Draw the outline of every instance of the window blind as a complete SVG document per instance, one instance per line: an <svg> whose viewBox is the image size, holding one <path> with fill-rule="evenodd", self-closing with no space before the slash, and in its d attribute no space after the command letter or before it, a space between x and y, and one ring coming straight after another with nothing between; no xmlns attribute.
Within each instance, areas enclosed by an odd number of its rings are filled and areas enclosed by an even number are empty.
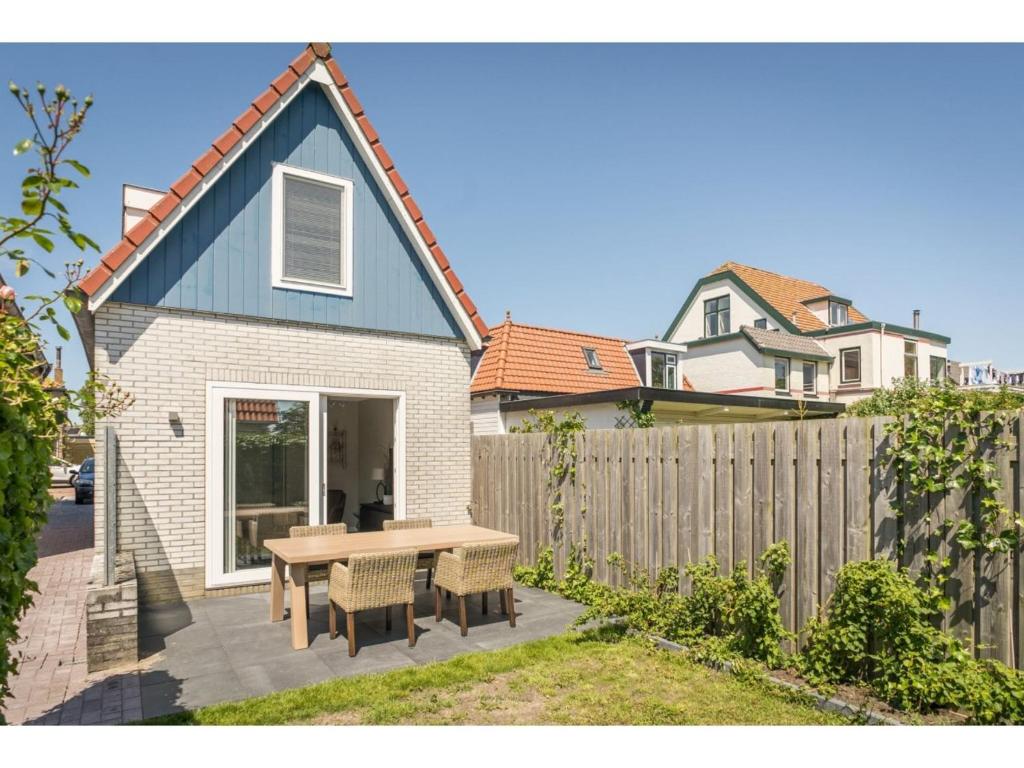
<svg viewBox="0 0 1024 768"><path fill-rule="evenodd" d="M285 175L284 180L284 233L283 278L342 286L342 201L343 189Z"/></svg>

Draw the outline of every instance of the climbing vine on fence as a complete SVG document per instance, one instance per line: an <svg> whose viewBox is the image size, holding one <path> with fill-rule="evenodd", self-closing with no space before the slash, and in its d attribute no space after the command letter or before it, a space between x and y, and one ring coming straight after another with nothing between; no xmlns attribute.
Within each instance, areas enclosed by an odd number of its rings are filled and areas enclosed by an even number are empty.
<svg viewBox="0 0 1024 768"><path fill-rule="evenodd" d="M903 480L903 495L897 502L897 514L904 517L928 499L929 494L943 494L959 488L975 500L975 508L967 504L960 519L927 520L930 526L943 534L952 531L956 542L966 551L989 555L1010 552L1020 546L1024 519L999 498L1002 483L996 458L999 452L1009 450L1013 445L1007 438L1007 428L1015 415L1011 412L985 410L992 402L946 384L921 385L905 385L898 399L901 411L885 428L892 441L888 453L894 469ZM942 593L950 574L951 560L933 549L930 541L919 580L930 591L937 608L946 609L949 601Z"/></svg>
<svg viewBox="0 0 1024 768"><path fill-rule="evenodd" d="M577 478L577 462L576 435L586 430L586 421L577 411L556 419L555 411L531 409L529 412L533 420L524 420L520 426L512 426L509 431L516 433L545 433L549 438L545 463L549 468L548 487L552 494L552 499L550 507L553 539L560 540L564 524L565 505L564 496L564 482L568 479L570 485L575 486ZM581 515L585 515L586 511L585 505L581 510ZM583 541L581 545L585 551L587 542Z"/></svg>

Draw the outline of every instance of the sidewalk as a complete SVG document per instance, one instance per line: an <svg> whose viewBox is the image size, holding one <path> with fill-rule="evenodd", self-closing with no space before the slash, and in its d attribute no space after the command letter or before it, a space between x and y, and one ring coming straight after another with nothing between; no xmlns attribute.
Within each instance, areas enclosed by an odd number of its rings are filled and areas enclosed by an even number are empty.
<svg viewBox="0 0 1024 768"><path fill-rule="evenodd" d="M19 624L21 640L13 647L13 653L21 656L19 672L10 682L14 696L5 703L4 714L9 723L69 724L108 723L130 721L141 717L141 695L137 672L114 674L107 672L88 676L86 664L85 594L93 556L93 507L89 505L76 506L66 489L54 489L53 493L62 497L54 503L39 542L39 561L29 575L40 587L32 606Z"/></svg>

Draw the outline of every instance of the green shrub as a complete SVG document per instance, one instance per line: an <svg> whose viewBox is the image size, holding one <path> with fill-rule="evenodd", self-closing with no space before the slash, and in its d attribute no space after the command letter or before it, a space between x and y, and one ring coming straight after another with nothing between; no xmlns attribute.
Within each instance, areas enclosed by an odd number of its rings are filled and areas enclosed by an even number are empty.
<svg viewBox="0 0 1024 768"><path fill-rule="evenodd" d="M836 588L824 616L807 624L807 646L797 660L797 668L813 684L859 683L867 685L876 695L902 710L923 712L943 708L964 711L977 723L1024 722L1024 676L994 661L979 661L955 638L935 628L936 610L930 595L888 560L849 562L838 571Z"/></svg>
<svg viewBox="0 0 1024 768"><path fill-rule="evenodd" d="M62 413L42 387L35 358L36 338L19 318L0 314L0 702L10 694L8 678L17 671L17 660L11 656L10 647L17 639L17 622L32 603L32 592L38 588L27 576L36 561L36 538L45 521L49 500L49 461Z"/></svg>

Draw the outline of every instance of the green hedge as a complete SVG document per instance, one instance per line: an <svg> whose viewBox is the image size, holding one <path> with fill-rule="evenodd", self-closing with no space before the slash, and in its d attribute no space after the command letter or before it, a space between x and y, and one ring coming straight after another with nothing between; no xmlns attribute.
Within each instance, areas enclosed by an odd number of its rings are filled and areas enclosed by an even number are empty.
<svg viewBox="0 0 1024 768"><path fill-rule="evenodd" d="M49 463L62 414L60 409L43 389L34 353L36 341L31 332L19 318L0 314L0 702L10 695L9 678L17 670L17 660L12 657L11 647L17 639L17 623L31 604L36 586L27 576L37 559L36 538L46 520L49 498L48 489L50 484Z"/></svg>

